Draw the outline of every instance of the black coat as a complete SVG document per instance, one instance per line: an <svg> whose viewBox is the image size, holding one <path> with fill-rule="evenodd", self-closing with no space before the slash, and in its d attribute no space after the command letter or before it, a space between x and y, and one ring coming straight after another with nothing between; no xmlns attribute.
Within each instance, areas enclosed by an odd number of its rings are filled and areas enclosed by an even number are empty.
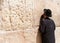
<svg viewBox="0 0 60 43"><path fill-rule="evenodd" d="M55 43L55 32L54 34L55 28L55 24L53 20L48 18L44 19L43 19L42 23L39 27L39 31L41 32L42 42L43 43Z"/></svg>

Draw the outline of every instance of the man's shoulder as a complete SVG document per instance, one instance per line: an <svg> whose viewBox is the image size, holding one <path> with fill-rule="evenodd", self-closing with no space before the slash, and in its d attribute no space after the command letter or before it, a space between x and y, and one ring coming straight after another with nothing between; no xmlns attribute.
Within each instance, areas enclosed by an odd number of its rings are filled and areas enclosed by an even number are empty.
<svg viewBox="0 0 60 43"><path fill-rule="evenodd" d="M49 23L54 22L53 19L43 19L44 24L45 23Z"/></svg>
<svg viewBox="0 0 60 43"><path fill-rule="evenodd" d="M51 18L47 19L42 20L44 21L53 21L53 19L49 19Z"/></svg>

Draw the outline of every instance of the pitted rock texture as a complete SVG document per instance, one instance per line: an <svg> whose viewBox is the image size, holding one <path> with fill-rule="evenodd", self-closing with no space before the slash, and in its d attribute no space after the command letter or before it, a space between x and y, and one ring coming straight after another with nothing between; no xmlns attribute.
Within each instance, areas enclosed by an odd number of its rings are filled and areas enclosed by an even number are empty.
<svg viewBox="0 0 60 43"><path fill-rule="evenodd" d="M41 12L39 11L43 9L42 8L43 5L41 0L29 0L31 1L27 0L1 0L0 4L1 2L0 6L1 4L1 6L0 10L1 8L0 13L0 29L3 30L13 30L26 29L32 29L34 25L38 23L39 22L36 23L35 21L39 21L39 19L36 20L36 18L39 18L38 15L39 17ZM41 5L40 3L41 1ZM42 6L39 6L40 5Z"/></svg>
<svg viewBox="0 0 60 43"><path fill-rule="evenodd" d="M28 28L29 26L32 27L32 12L29 12L32 11L30 8L26 10L26 3L25 0L4 0L1 6L1 7L2 8L0 12L1 15L0 16L2 17L0 17L0 21L2 21L0 22L0 29L3 29L3 30L11 30L12 29L12 30L15 30L15 29L20 29L20 28L23 29L23 28ZM32 7L32 4L31 4L31 7ZM25 25L25 24L27 24ZM28 10L28 11L27 10ZM29 10L30 10L30 11Z"/></svg>
<svg viewBox="0 0 60 43"><path fill-rule="evenodd" d="M50 0L52 1L48 0L49 1L45 0L47 1L41 0L0 0L0 43L40 43L41 42L41 38L39 34L38 33L38 29L40 17L43 13L43 9L46 8L50 8L53 12L54 16L53 14L53 17L55 21L57 26L60 26L60 21L59 20L60 12L59 14L60 9L58 9L60 5L59 6L59 1L56 2L55 0L54 1Z"/></svg>
<svg viewBox="0 0 60 43"><path fill-rule="evenodd" d="M0 38L0 43L36 43L36 41L38 29L39 20L41 15L39 14L42 14L43 10L42 7L43 9L43 3L41 3L45 1L39 0L1 0L0 3L0 34L1 40Z"/></svg>

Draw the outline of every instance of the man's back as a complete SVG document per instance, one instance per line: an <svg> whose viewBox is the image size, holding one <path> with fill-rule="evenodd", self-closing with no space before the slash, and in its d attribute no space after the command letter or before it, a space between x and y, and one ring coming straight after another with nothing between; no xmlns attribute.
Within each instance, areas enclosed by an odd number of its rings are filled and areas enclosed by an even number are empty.
<svg viewBox="0 0 60 43"><path fill-rule="evenodd" d="M42 34L43 38L44 41L42 42L46 43L44 42L49 43L55 43L55 37L54 33L55 29L55 25L54 21L48 18L44 19L43 20L45 26L46 27L42 29L44 29L44 33Z"/></svg>

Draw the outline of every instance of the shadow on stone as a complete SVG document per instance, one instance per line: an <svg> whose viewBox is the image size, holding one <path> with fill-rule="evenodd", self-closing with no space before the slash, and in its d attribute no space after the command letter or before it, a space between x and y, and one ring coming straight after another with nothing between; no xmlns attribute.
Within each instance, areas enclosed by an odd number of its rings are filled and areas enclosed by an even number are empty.
<svg viewBox="0 0 60 43"><path fill-rule="evenodd" d="M37 32L36 43L42 43L41 37L41 33L39 31Z"/></svg>

